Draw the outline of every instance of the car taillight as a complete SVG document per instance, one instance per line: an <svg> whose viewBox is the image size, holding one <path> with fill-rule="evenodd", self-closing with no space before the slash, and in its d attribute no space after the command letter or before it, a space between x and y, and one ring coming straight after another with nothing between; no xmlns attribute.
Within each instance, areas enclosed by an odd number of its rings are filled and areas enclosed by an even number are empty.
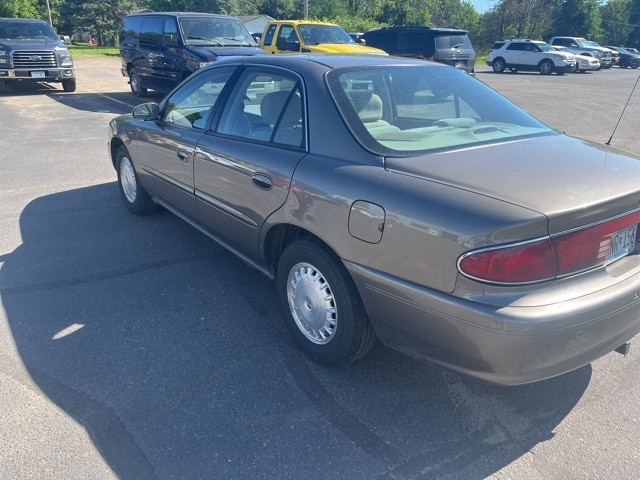
<svg viewBox="0 0 640 480"><path fill-rule="evenodd" d="M458 267L461 273L471 278L486 282L515 284L539 282L576 273L600 266L615 258L609 257L612 239L615 234L640 223L640 210L629 214L618 217L580 229L548 237L520 243L486 248L469 252L459 258ZM635 230L631 229L633 233L633 240L635 240Z"/></svg>

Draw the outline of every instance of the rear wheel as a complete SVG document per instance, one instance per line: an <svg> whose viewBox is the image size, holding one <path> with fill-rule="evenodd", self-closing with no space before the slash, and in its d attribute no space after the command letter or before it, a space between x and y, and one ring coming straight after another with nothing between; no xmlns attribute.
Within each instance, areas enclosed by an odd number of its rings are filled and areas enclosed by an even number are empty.
<svg viewBox="0 0 640 480"><path fill-rule="evenodd" d="M376 335L368 319L358 292L352 280L344 266L333 252L320 242L312 240L298 240L289 245L283 253L278 265L276 282L279 299L288 329L301 350L315 361L329 365L338 365L354 362L368 353L376 342Z"/></svg>
<svg viewBox="0 0 640 480"><path fill-rule="evenodd" d="M505 60L499 57L494 60L492 65L493 71L497 73L501 73L505 71L506 65Z"/></svg>
<svg viewBox="0 0 640 480"><path fill-rule="evenodd" d="M151 213L157 209L157 204L153 202L149 194L144 189L140 183L128 151L124 147L120 147L117 152L116 162L119 188L121 195L126 206L132 213L142 215Z"/></svg>
<svg viewBox="0 0 640 480"><path fill-rule="evenodd" d="M626 59L622 59L621 61L620 59L619 66L622 68L628 68L629 66L629 61Z"/></svg>
<svg viewBox="0 0 640 480"><path fill-rule="evenodd" d="M144 97L148 94L147 88L141 86L141 80L139 75L136 69L132 69L129 74L130 80L129 82L132 93L138 97Z"/></svg>

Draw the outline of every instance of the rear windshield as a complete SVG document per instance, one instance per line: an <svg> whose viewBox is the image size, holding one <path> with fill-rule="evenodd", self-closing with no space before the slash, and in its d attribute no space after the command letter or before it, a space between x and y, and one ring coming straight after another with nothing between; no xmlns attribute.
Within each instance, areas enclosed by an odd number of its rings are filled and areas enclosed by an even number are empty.
<svg viewBox="0 0 640 480"><path fill-rule="evenodd" d="M45 23L27 21L23 22L13 21L9 22L0 20L0 38L11 39L33 39L54 40L58 40L57 35L49 25Z"/></svg>
<svg viewBox="0 0 640 480"><path fill-rule="evenodd" d="M431 151L453 149L486 143L500 142L555 132L519 108L477 79L457 69L429 64L424 66L415 65L409 66L400 65L337 69L328 73L327 80L336 104L349 128L364 147L375 153L391 156L409 156L421 151Z"/></svg>
<svg viewBox="0 0 640 480"><path fill-rule="evenodd" d="M472 49L473 48L468 36L466 35L446 35L442 36L436 36L435 39L436 48L439 49L466 48Z"/></svg>

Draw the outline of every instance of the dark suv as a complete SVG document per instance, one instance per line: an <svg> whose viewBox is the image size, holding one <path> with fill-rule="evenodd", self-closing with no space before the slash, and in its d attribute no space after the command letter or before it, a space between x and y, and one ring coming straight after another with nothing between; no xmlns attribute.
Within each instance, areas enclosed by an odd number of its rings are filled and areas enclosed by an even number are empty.
<svg viewBox="0 0 640 480"><path fill-rule="evenodd" d="M257 46L254 39L240 20L229 16L201 13L162 13L148 12L125 16L119 44L122 64L121 71L124 76L129 77L130 88L134 94L141 97L146 95L148 89L166 92L170 90L196 70L213 62L220 56L228 56L266 54L264 50Z"/></svg>
<svg viewBox="0 0 640 480"><path fill-rule="evenodd" d="M468 35L468 31L448 28L412 27L388 27L370 30L359 37L367 45L381 49L390 55L411 57L432 60L462 69L468 73L474 73L476 54Z"/></svg>
<svg viewBox="0 0 640 480"><path fill-rule="evenodd" d="M74 66L69 51L49 24L41 20L20 18L0 18L0 91L4 91L7 83L28 82L61 83L65 92L72 92L76 90L76 82Z"/></svg>

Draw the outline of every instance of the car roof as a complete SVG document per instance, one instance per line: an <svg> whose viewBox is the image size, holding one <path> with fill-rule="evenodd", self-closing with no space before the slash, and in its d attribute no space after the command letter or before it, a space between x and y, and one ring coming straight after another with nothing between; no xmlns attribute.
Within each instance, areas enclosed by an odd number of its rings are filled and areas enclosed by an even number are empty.
<svg viewBox="0 0 640 480"><path fill-rule="evenodd" d="M316 54L267 55L235 57L230 57L226 59L221 59L215 62L216 64L227 63L240 63L248 65L254 64L279 66L292 68L301 67L312 64L316 65L322 65L329 69L356 67L389 66L393 65L402 66L412 65L433 68L453 68L436 62L427 62L423 60L401 57L361 54L333 54L320 53Z"/></svg>
<svg viewBox="0 0 640 480"><path fill-rule="evenodd" d="M127 15L127 17L138 16L160 16L183 17L206 17L229 18L236 18L231 16L210 13L196 12L164 12L144 11L142 12L134 13Z"/></svg>
<svg viewBox="0 0 640 480"><path fill-rule="evenodd" d="M26 22L37 23L44 23L49 24L43 20L28 18L14 18L0 17L0 21L5 22L11 22L22 23Z"/></svg>

